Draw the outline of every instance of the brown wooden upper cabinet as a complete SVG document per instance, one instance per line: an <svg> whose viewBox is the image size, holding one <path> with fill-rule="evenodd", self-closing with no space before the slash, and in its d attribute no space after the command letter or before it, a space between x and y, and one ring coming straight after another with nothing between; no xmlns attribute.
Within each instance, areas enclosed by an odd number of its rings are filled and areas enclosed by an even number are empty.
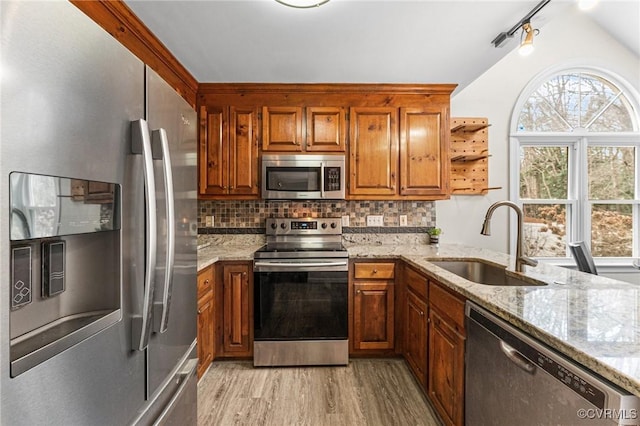
<svg viewBox="0 0 640 426"><path fill-rule="evenodd" d="M346 123L344 109L339 107L278 107L264 106L262 110L262 151L274 152L345 152L345 135Z"/></svg>
<svg viewBox="0 0 640 426"><path fill-rule="evenodd" d="M449 167L447 167L449 149L448 136L444 133L448 130L443 127L445 111L439 108L400 108L400 174L401 182L400 195L431 195L435 197L447 195L449 191Z"/></svg>
<svg viewBox="0 0 640 426"><path fill-rule="evenodd" d="M258 177L258 109L249 107L217 106L201 106L200 111L199 185L199 195L204 196L214 196L221 196L239 198L257 198L259 194Z"/></svg>
<svg viewBox="0 0 640 426"><path fill-rule="evenodd" d="M349 196L388 196L397 194L396 186L398 162L398 142L397 119L398 109L393 107L351 107L350 113L349 184Z"/></svg>

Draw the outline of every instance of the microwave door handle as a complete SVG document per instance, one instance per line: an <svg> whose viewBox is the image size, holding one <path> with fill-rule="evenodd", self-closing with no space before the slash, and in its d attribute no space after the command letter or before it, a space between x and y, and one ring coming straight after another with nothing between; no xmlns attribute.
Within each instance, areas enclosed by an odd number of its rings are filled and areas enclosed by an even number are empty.
<svg viewBox="0 0 640 426"><path fill-rule="evenodd" d="M325 171L325 163L321 161L320 166L320 172L321 176L320 183L320 198L324 200L325 194L325 183L324 179Z"/></svg>
<svg viewBox="0 0 640 426"><path fill-rule="evenodd" d="M172 167L170 155L168 138L165 129L161 128L152 131L152 146L154 155L154 159L162 160L166 209L166 258L163 285L162 299L161 303L154 304L154 322L153 327L155 332L164 333L168 327L169 314L173 283L173 276L175 252L175 205Z"/></svg>
<svg viewBox="0 0 640 426"><path fill-rule="evenodd" d="M157 225L157 218L154 171L150 136L147 122L142 119L131 122L132 138L131 150L133 154L142 155L144 183L146 229L145 234L145 244L146 258L144 282L144 292L141 312L132 317L132 342L134 350L143 351L147 348L151 329L151 320L153 296L155 288L154 276L156 264L157 243L156 239Z"/></svg>

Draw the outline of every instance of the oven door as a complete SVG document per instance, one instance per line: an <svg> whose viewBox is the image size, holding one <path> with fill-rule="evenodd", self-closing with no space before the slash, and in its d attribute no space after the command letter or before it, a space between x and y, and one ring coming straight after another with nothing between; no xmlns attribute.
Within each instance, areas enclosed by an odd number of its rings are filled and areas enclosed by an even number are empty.
<svg viewBox="0 0 640 426"><path fill-rule="evenodd" d="M333 270L288 270L264 271L265 266L257 267L254 278L254 341L344 340L348 338L348 270L339 271Z"/></svg>

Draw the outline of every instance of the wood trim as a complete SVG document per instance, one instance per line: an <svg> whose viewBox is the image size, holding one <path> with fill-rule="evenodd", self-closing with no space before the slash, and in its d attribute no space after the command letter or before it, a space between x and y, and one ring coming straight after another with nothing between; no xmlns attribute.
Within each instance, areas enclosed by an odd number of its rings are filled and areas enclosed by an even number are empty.
<svg viewBox="0 0 640 426"><path fill-rule="evenodd" d="M397 94L450 95L456 88L458 84L387 84L331 83L290 84L286 83L199 83L198 88L198 94L234 94L257 93L262 94L299 93L307 93L311 94L318 93L342 93L381 94Z"/></svg>
<svg viewBox="0 0 640 426"><path fill-rule="evenodd" d="M126 5L122 0L99 0L95 1L75 0L68 0L103 28L171 85L191 106L195 108L198 82L149 29Z"/></svg>

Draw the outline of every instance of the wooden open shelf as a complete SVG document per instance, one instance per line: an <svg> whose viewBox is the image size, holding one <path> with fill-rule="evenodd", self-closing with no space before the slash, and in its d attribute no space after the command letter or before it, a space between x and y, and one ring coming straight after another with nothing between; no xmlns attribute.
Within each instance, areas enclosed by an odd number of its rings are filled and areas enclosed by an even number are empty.
<svg viewBox="0 0 640 426"><path fill-rule="evenodd" d="M490 156L488 148L488 129L490 125L487 118L452 117L451 122L451 187L452 195L481 195L492 189L500 189L500 187L490 187L488 183L488 160Z"/></svg>

